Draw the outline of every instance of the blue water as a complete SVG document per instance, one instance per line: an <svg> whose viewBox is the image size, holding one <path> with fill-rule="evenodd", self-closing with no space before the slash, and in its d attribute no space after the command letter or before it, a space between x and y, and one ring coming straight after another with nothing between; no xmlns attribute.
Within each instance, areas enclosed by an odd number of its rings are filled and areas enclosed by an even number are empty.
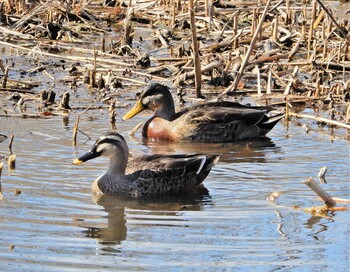
<svg viewBox="0 0 350 272"><path fill-rule="evenodd" d="M1 134L15 134L13 150L17 157L16 171L9 171L5 163L1 179L3 198L0 202L0 271L133 271L139 270L158 271L349 271L350 211L340 211L325 217L313 216L293 206L304 208L323 204L318 198L303 182L308 176L318 180L317 176L321 167L326 166L328 170L326 176L327 183L321 185L334 197L349 198L349 142L342 139L346 132L338 129L332 138L328 128L319 129L311 121L307 124L317 129L306 133L300 124L306 120L294 120L288 124L282 121L268 135L270 139L263 141L251 141L220 145L184 144L159 144L143 142L138 132L133 139L128 136L128 132L141 121L147 120L148 115L140 115L125 123L117 122L117 130L126 137L133 156L155 152L186 153L201 152L222 154L220 160L203 184L209 192L192 196L155 199L144 201L110 197L94 198L91 192L91 182L106 169L107 161L102 157L78 167L72 165L72 160L89 149L97 137L109 128L108 113L107 109L89 111L81 117L76 148L72 144L72 133L77 111L70 115L68 124L62 123L62 117L41 119L0 118ZM8 140L0 144L0 155L9 156ZM273 202L267 201L267 196L273 192L281 192L281 196ZM119 119L126 110L121 108L118 112ZM21 189L21 194L15 196L14 189Z"/></svg>

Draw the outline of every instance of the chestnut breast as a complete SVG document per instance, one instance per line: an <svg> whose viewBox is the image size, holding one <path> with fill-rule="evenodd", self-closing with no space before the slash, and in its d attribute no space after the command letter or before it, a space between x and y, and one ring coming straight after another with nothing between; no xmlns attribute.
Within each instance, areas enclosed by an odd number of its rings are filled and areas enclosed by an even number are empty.
<svg viewBox="0 0 350 272"><path fill-rule="evenodd" d="M176 141L176 136L172 131L171 126L171 122L168 121L158 117L155 117L151 119L145 124L143 131L143 136L149 138L160 140L171 141Z"/></svg>

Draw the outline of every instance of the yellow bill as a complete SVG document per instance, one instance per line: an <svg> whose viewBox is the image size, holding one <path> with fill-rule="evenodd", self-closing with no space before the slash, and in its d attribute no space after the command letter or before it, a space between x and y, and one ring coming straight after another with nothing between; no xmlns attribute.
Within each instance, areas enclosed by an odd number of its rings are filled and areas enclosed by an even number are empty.
<svg viewBox="0 0 350 272"><path fill-rule="evenodd" d="M124 115L122 119L124 120L124 121L129 119L133 117L145 109L144 105L142 104L141 100L138 100L134 107L128 112Z"/></svg>
<svg viewBox="0 0 350 272"><path fill-rule="evenodd" d="M84 162L78 159L75 159L73 162L74 165L79 165L83 163Z"/></svg>

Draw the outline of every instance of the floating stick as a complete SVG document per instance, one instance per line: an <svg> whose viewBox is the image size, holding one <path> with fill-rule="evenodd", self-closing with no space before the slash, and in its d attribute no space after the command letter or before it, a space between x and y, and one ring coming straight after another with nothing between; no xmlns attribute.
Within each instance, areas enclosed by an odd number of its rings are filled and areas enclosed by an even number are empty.
<svg viewBox="0 0 350 272"><path fill-rule="evenodd" d="M302 114L291 112L290 111L289 115L292 116L299 118L307 118L315 120L320 122L324 122L331 125L334 125L345 128L350 130L350 125L337 121L317 116L309 115L305 114Z"/></svg>
<svg viewBox="0 0 350 272"><path fill-rule="evenodd" d="M331 208L335 206L336 204L336 203L330 195L325 191L311 178L311 177L304 181L304 184L308 186L311 189L324 201L327 206L327 207Z"/></svg>

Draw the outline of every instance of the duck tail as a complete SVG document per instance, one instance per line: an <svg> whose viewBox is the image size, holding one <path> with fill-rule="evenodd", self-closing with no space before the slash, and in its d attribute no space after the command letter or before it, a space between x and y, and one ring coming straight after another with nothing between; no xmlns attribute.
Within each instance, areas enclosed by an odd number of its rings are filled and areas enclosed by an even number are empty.
<svg viewBox="0 0 350 272"><path fill-rule="evenodd" d="M270 130L286 115L282 112L278 111L271 111L267 113L266 113L264 117L261 121L259 125L260 128Z"/></svg>
<svg viewBox="0 0 350 272"><path fill-rule="evenodd" d="M213 166L219 161L219 156L217 155L205 156L207 155L200 155L202 156L197 157L201 159L201 162L198 169L196 173L197 175L201 173L203 171L210 171Z"/></svg>

